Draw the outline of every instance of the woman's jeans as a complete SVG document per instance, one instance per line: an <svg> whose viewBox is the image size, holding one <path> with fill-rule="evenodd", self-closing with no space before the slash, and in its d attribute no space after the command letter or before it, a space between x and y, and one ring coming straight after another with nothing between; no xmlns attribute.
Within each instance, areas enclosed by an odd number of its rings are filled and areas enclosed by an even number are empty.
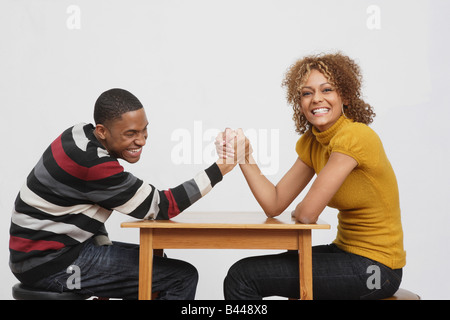
<svg viewBox="0 0 450 320"><path fill-rule="evenodd" d="M37 282L32 286L46 290L58 292L69 291L100 297L109 298L138 299L139 269L139 245L116 242L108 246L99 246L89 239L85 244L79 256L70 267ZM187 299L194 300L198 279L197 270L191 265L183 261L157 256L153 256L153 263L152 288L153 292L160 291L159 298L176 300Z"/></svg>
<svg viewBox="0 0 450 320"><path fill-rule="evenodd" d="M313 299L382 299L393 295L399 288L402 276L402 269L393 270L382 264L367 258L340 250L335 244L316 246L312 248L313 295ZM297 251L289 251L279 254L245 258L234 264L229 270L224 282L224 291L225 299L237 300L256 299L271 296L279 296L293 298L299 298L299 264Z"/></svg>

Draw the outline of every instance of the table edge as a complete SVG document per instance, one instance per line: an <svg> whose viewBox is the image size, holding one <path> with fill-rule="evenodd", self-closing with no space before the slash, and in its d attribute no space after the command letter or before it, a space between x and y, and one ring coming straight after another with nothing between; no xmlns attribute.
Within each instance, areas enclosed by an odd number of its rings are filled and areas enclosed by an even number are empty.
<svg viewBox="0 0 450 320"><path fill-rule="evenodd" d="M331 225L322 221L314 224L304 224L300 223L290 224L252 224L244 223L240 224L224 223L196 223L176 222L169 220L138 220L134 221L130 221L121 223L121 228L140 228L163 229L255 229L286 230L331 229Z"/></svg>

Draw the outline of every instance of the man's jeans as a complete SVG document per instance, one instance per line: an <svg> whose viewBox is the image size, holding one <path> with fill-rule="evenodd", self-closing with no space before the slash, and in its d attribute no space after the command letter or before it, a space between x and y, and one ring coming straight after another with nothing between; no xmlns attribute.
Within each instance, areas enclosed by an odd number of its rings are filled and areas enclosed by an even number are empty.
<svg viewBox="0 0 450 320"><path fill-rule="evenodd" d="M139 269L139 245L116 242L109 246L99 246L89 239L85 244L79 256L72 264L72 269L65 269L34 284L32 286L55 292L72 291L93 296L109 298L138 299ZM197 270L187 262L157 256L153 256L153 271L152 292L160 291L159 298L176 300L189 299L194 299L198 280ZM76 270L80 271L79 283L80 289L75 288L77 287Z"/></svg>
<svg viewBox="0 0 450 320"><path fill-rule="evenodd" d="M398 290L402 276L402 269L393 270L380 263L367 258L340 250L335 244L320 246L316 246L312 248L313 299L381 299L391 296ZM224 291L225 299L238 300L250 299L254 300L270 296L279 296L293 298L299 298L299 274L298 255L296 251L288 252L279 254L245 258L234 264L229 270L224 282Z"/></svg>

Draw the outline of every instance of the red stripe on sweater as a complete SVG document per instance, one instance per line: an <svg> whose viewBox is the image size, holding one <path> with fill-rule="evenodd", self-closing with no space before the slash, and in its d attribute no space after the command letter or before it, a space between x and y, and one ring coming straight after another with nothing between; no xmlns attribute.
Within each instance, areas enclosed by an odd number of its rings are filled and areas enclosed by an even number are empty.
<svg viewBox="0 0 450 320"><path fill-rule="evenodd" d="M81 166L72 160L64 151L62 144L61 136L59 136L51 145L52 154L59 167L66 172L71 175L82 180L86 181L90 181L103 179L114 175L123 172L123 167L115 161L108 162L91 167L85 167Z"/></svg>
<svg viewBox="0 0 450 320"><path fill-rule="evenodd" d="M10 240L9 247L13 250L27 253L36 250L40 251L51 250L58 250L66 246L62 243L54 241L38 240L32 240L18 237L14 236L10 236Z"/></svg>
<svg viewBox="0 0 450 320"><path fill-rule="evenodd" d="M166 191L164 191L164 192L169 202L168 215L169 219L173 218L174 217L180 213L180 211L176 202L170 189Z"/></svg>

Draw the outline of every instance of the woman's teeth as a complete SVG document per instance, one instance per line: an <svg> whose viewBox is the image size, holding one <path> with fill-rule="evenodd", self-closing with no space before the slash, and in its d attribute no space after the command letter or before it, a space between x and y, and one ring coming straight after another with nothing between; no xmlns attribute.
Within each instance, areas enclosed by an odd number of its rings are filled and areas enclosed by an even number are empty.
<svg viewBox="0 0 450 320"><path fill-rule="evenodd" d="M319 109L315 109L311 112L315 115L321 113L328 113L329 111L329 109L327 108L317 108Z"/></svg>

